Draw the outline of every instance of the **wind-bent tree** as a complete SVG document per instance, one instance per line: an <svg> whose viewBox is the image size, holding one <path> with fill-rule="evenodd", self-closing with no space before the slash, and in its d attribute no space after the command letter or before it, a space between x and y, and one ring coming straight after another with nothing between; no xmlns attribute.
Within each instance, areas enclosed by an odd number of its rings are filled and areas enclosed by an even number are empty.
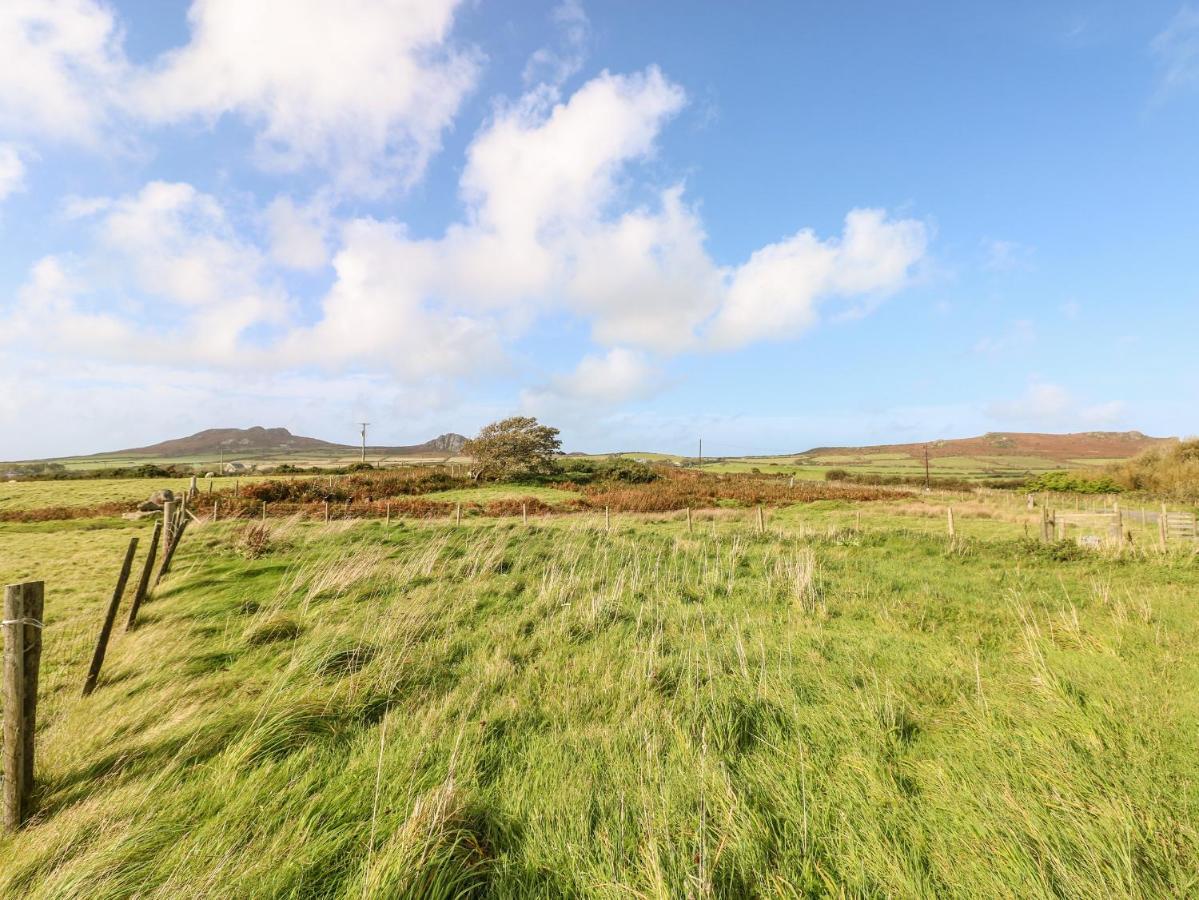
<svg viewBox="0 0 1199 900"><path fill-rule="evenodd" d="M534 417L514 416L484 426L476 437L466 442L461 451L473 459L470 475L475 481L484 478L502 480L524 475L543 474L552 471L554 457L560 452L561 442L558 438L559 430L539 423Z"/></svg>

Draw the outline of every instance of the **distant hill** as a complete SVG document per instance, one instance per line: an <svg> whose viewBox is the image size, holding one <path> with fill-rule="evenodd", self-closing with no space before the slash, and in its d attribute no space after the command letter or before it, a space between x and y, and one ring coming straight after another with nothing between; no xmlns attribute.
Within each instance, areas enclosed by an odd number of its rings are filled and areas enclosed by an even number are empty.
<svg viewBox="0 0 1199 900"><path fill-rule="evenodd" d="M806 451L799 456L903 454L922 459L926 448L930 458L955 457L1033 456L1061 461L1085 459L1122 459L1132 457L1147 449L1177 439L1149 437L1138 431L1122 432L1088 432L1065 434L1002 432L989 433L976 437L904 444L880 445L860 447L822 447Z"/></svg>
<svg viewBox="0 0 1199 900"><path fill-rule="evenodd" d="M224 454L227 459L265 454L273 455L310 452L327 453L352 453L358 449L358 445L340 444L292 434L287 428L267 428L255 426L246 429L228 428L208 429L189 436L165 441L148 446L104 453L96 456L132 456L159 459ZM464 436L454 433L446 433L420 444L401 446L368 446L368 453L376 455L380 453L391 455L441 455L457 453L466 441Z"/></svg>
<svg viewBox="0 0 1199 900"><path fill-rule="evenodd" d="M230 428L207 429L186 437L169 440L143 447L118 451L112 455L167 458L222 453L235 455L266 452L275 453L308 450L331 450L348 449L341 445L313 438L294 435L285 428L267 428L255 426L246 429Z"/></svg>

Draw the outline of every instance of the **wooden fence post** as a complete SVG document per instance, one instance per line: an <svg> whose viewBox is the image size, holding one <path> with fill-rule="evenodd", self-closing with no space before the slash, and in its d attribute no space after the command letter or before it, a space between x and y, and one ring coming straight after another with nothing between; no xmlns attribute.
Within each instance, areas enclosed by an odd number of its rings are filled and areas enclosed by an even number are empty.
<svg viewBox="0 0 1199 900"><path fill-rule="evenodd" d="M455 524L460 526L461 522L461 503L457 502L455 510Z"/></svg>
<svg viewBox="0 0 1199 900"><path fill-rule="evenodd" d="M212 520L215 522L219 520L219 498L215 498L213 502L213 507Z"/></svg>
<svg viewBox="0 0 1199 900"><path fill-rule="evenodd" d="M162 531L162 522L155 522L150 545L132 603L126 626L126 631L132 630L135 625L138 611L147 594L151 575L159 544Z"/></svg>
<svg viewBox="0 0 1199 900"><path fill-rule="evenodd" d="M89 696L94 690L98 679L117 612L130 572L138 541L134 536L130 541L97 643L82 693L84 697Z"/></svg>
<svg viewBox="0 0 1199 900"><path fill-rule="evenodd" d="M35 770L34 761L39 670L42 641L41 634L44 605L44 582L30 582L6 586L3 608L4 663L3 670L4 721L3 726L3 826L15 831L25 822L30 812Z"/></svg>
<svg viewBox="0 0 1199 900"><path fill-rule="evenodd" d="M692 511L690 506L688 506L686 511L687 513L686 520L687 518L687 524L688 534L691 535L693 534L693 528Z"/></svg>
<svg viewBox="0 0 1199 900"><path fill-rule="evenodd" d="M948 535L951 539L955 538L955 527L954 516L952 506L948 506L947 509L947 517Z"/></svg>
<svg viewBox="0 0 1199 900"><path fill-rule="evenodd" d="M169 571L174 554L181 540L186 522L179 524L172 534L172 538L170 542L164 545L164 551L160 568L155 581L156 586L162 580Z"/></svg>
<svg viewBox="0 0 1199 900"><path fill-rule="evenodd" d="M324 504L324 520L326 524L328 524L330 515L329 510L329 501L325 499Z"/></svg>
<svg viewBox="0 0 1199 900"><path fill-rule="evenodd" d="M522 524L527 525L528 523L527 502L522 502Z"/></svg>
<svg viewBox="0 0 1199 900"><path fill-rule="evenodd" d="M175 521L174 513L175 511L175 504L171 501L167 501L163 504L162 511L163 515L162 520L163 527L162 538L164 546L169 546L173 536Z"/></svg>
<svg viewBox="0 0 1199 900"><path fill-rule="evenodd" d="M606 505L605 508L605 530L610 532L610 507Z"/></svg>
<svg viewBox="0 0 1199 900"><path fill-rule="evenodd" d="M1159 525L1159 535L1163 551L1167 548L1169 532L1168 517L1167 508L1165 502L1162 502L1158 523Z"/></svg>
<svg viewBox="0 0 1199 900"><path fill-rule="evenodd" d="M387 528L390 526L391 517L390 502L387 502L385 506L386 507L385 520Z"/></svg>
<svg viewBox="0 0 1199 900"><path fill-rule="evenodd" d="M758 533L764 533L765 529L765 525L763 509L761 505L758 505L757 510L757 517Z"/></svg>
<svg viewBox="0 0 1199 900"><path fill-rule="evenodd" d="M261 515L262 521L266 522L267 514L267 501L263 500L261 508Z"/></svg>

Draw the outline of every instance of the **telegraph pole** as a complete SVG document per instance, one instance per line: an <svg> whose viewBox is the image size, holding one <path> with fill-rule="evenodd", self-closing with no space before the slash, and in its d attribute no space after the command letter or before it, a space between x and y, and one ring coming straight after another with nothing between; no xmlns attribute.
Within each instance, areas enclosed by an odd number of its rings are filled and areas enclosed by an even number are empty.
<svg viewBox="0 0 1199 900"><path fill-rule="evenodd" d="M924 447L925 485L926 491L930 489L929 464L928 446L927 443Z"/></svg>
<svg viewBox="0 0 1199 900"><path fill-rule="evenodd" d="M361 430L361 460L364 464L366 461L366 432L367 426L371 423L367 422L360 422Z"/></svg>
<svg viewBox="0 0 1199 900"><path fill-rule="evenodd" d="M703 459L702 438L700 438L698 444L698 467L702 469Z"/></svg>

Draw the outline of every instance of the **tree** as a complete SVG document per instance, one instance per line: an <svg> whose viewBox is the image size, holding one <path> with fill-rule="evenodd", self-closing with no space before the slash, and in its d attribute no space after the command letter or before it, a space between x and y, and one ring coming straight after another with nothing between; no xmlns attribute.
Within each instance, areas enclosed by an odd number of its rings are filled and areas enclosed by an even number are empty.
<svg viewBox="0 0 1199 900"><path fill-rule="evenodd" d="M558 438L558 429L543 425L532 417L515 416L484 426L475 438L467 441L461 451L472 458L471 477L476 480L483 478L507 479L517 476L552 472L554 456L560 452L561 442Z"/></svg>

